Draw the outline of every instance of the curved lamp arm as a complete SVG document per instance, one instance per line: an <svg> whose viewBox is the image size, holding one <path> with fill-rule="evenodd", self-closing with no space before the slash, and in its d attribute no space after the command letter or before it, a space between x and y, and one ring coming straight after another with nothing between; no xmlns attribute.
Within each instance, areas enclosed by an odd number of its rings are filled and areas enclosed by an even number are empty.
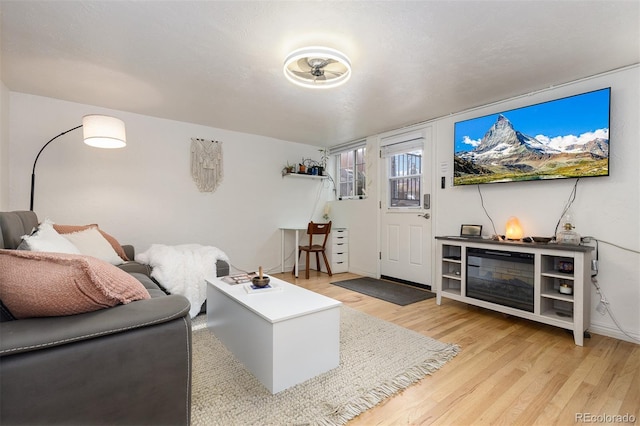
<svg viewBox="0 0 640 426"><path fill-rule="evenodd" d="M35 158L33 165L31 179L30 207L30 210L33 211L34 199L35 177L35 173L36 165L40 155L47 146L56 139L70 132L79 128L83 127L83 125L80 125L61 133L54 137L45 144L40 150Z"/></svg>
<svg viewBox="0 0 640 426"><path fill-rule="evenodd" d="M36 157L33 164L31 180L30 211L33 211L34 200L35 174L36 165L40 155L49 144L58 138L72 131L83 127L83 136L85 144L93 147L104 148L121 148L126 146L126 135L124 122L116 118L103 115L92 114L83 116L82 124L59 134L51 139L41 148Z"/></svg>

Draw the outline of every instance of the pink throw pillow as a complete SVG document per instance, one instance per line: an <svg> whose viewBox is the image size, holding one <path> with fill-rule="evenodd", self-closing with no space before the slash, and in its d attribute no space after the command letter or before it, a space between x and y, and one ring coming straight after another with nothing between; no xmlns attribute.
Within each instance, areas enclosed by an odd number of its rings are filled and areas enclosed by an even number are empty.
<svg viewBox="0 0 640 426"><path fill-rule="evenodd" d="M0 296L3 303L16 319L26 318L69 315L93 311L131 302L136 300L149 299L150 295L144 286L132 276L111 264L89 256L43 252L37 252L14 250L0 250Z"/></svg>

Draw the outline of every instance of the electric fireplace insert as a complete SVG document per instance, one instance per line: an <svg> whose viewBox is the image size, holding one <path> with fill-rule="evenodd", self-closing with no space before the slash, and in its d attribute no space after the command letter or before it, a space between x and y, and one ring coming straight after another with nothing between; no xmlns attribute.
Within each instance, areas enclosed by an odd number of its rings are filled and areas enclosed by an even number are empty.
<svg viewBox="0 0 640 426"><path fill-rule="evenodd" d="M529 253L508 252L497 250L473 248L468 248L466 258L466 296L530 312L534 312L534 255Z"/></svg>

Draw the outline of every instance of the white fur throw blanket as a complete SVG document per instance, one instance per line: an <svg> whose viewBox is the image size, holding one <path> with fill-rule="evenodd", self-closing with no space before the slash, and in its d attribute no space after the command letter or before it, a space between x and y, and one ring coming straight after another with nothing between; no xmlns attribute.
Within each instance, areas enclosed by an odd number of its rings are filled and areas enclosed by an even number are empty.
<svg viewBox="0 0 640 426"><path fill-rule="evenodd" d="M191 304L190 315L193 319L200 311L202 305L206 299L206 278L216 277L216 260L230 261L228 256L218 248L196 244L188 244L171 246L158 244L153 244L148 250L135 256L136 261L149 265L153 268L151 275L167 290L172 294L179 294L185 296Z"/></svg>

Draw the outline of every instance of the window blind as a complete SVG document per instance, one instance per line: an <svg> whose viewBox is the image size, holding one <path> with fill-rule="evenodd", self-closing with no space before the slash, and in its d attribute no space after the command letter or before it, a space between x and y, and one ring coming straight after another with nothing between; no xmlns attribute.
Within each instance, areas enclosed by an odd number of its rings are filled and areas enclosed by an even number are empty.
<svg viewBox="0 0 640 426"><path fill-rule="evenodd" d="M337 155L348 151L352 151L362 147L366 147L366 139L349 142L331 147L329 149L329 155Z"/></svg>
<svg viewBox="0 0 640 426"><path fill-rule="evenodd" d="M383 157L389 157L395 155L412 151L419 149L423 149L424 145L424 139L422 131L416 131L388 137L381 140L381 151Z"/></svg>

